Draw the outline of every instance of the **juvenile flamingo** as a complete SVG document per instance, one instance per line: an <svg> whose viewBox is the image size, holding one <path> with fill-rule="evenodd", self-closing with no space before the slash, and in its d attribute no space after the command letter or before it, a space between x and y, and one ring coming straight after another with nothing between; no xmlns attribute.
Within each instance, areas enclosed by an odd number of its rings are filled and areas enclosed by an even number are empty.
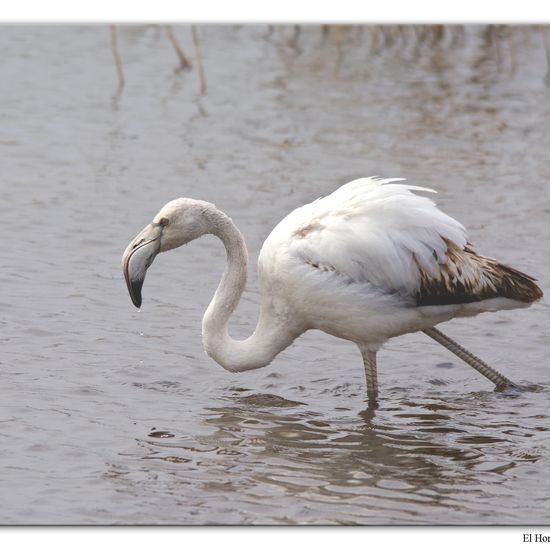
<svg viewBox="0 0 550 550"><path fill-rule="evenodd" d="M376 353L388 339L407 333L422 331L452 351L492 381L499 390L515 386L510 380L484 363L433 326L456 317L473 316L483 312L525 307L540 299L543 294L533 278L495 260L478 254L467 240L466 230L460 223L438 209L432 200L413 192L434 192L426 188L397 183L400 179L363 178L348 183L329 195L293 211L275 227L264 243L259 256L260 315L256 328L250 337L241 341L231 339L228 330L229 318L235 309L246 285L248 253L243 236L228 216L210 203L182 197L167 203L127 247L122 258L122 265L130 296L136 308L141 306L141 291L146 272L157 254L183 245L206 234L216 235L226 247L227 261L221 280L202 322L203 344L207 354L228 371L239 372L264 367L306 330L317 329L355 343L363 356L369 403L376 403L378 391Z"/></svg>

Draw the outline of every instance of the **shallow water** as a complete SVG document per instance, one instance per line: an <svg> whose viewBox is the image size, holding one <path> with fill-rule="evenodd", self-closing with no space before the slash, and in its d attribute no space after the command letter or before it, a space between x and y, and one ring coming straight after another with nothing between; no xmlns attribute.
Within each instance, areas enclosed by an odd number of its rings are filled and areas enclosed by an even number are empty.
<svg viewBox="0 0 550 550"><path fill-rule="evenodd" d="M202 97L190 28L173 29L194 64L192 71L175 71L178 61L161 27L118 27L118 42L127 84L119 94L106 26L64 27L16 26L0 28L0 137L2 240L0 459L1 523L260 524L541 524L550 521L548 304L446 323L443 330L530 391L511 398L495 393L485 379L420 333L392 340L379 354L380 405L373 415L366 407L363 367L354 345L317 332L307 333L266 368L234 376L214 364L201 349L200 321L223 270L224 248L211 237L157 258L144 286L144 306L139 312L131 305L120 269L120 256L129 241L169 199L184 195L211 201L228 213L244 233L253 259L273 226L290 210L329 192L352 178L373 174L396 177L437 189L439 206L465 224L477 249L536 276L544 290L549 287L550 205L550 88L544 83L548 68L541 33L532 27L487 30L481 27L445 29L441 39L423 29L363 28L323 33L319 27L211 26L197 28L207 88ZM256 322L258 298L255 269L233 323L233 336L247 336Z"/></svg>

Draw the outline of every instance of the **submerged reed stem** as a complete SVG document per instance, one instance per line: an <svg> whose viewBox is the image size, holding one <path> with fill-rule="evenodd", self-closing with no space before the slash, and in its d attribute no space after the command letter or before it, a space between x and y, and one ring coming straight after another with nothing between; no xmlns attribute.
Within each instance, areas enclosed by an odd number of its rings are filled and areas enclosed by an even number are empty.
<svg viewBox="0 0 550 550"><path fill-rule="evenodd" d="M124 88L125 82L121 59L119 54L117 40L117 32L116 25L112 24L110 26L111 44L111 48L116 68L118 79L118 93Z"/></svg>
<svg viewBox="0 0 550 550"><path fill-rule="evenodd" d="M165 31L175 51L180 63L179 69L182 70L187 69L191 69L192 66L189 60L185 55L174 33L171 25L165 25Z"/></svg>
<svg viewBox="0 0 550 550"><path fill-rule="evenodd" d="M205 95L207 87L203 68L202 59L200 48L199 39L196 30L196 26L192 24L191 29L192 37L195 50L196 57L199 76L200 86L200 95Z"/></svg>

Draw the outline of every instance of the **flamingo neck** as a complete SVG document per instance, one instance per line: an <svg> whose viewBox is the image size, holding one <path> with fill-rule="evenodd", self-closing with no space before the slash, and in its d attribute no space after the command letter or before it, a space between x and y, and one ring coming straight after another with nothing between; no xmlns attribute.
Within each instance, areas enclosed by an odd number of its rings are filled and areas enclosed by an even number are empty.
<svg viewBox="0 0 550 550"><path fill-rule="evenodd" d="M227 262L220 282L203 318L202 324L203 344L208 355L228 371L236 372L263 367L270 363L278 353L290 345L297 335L289 334L282 319L277 318L272 309L264 304L261 305L259 321L253 334L247 339L240 341L232 339L228 330L229 318L236 308L246 285L247 275L248 253L244 239L241 233L228 216L219 210L215 209L209 213L210 232L219 238L225 246Z"/></svg>

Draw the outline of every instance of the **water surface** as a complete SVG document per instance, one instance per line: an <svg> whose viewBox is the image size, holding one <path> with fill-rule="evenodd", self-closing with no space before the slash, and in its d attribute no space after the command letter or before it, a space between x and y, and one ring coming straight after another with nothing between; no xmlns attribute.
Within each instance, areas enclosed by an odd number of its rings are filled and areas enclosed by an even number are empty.
<svg viewBox="0 0 550 550"><path fill-rule="evenodd" d="M234 376L208 359L201 347L200 320L223 271L224 249L212 236L157 259L147 278L141 312L132 307L121 272L119 259L126 245L166 201L183 195L209 200L228 213L245 235L252 259L249 286L233 319L232 335L245 338L256 324L258 296L254 263L264 238L287 212L359 176L406 177L410 183L437 188L440 207L464 223L478 249L537 277L543 289L548 289L550 236L550 88L544 83L548 68L541 32L533 28L364 28L323 30L317 27L209 26L197 28L207 89L201 96L196 57L189 26L173 28L194 69L178 72L176 56L162 28L152 26L118 27L118 42L126 84L118 93L108 27L0 27L0 196L2 228L0 463L1 523L260 524L538 524L550 521L548 307L545 302L526 310L509 311L449 322L441 328L515 381L532 388L516 398L498 395L484 378L420 333L392 340L379 354L380 404L374 415L367 409L362 361L353 345L317 332L307 333L266 368Z"/></svg>

